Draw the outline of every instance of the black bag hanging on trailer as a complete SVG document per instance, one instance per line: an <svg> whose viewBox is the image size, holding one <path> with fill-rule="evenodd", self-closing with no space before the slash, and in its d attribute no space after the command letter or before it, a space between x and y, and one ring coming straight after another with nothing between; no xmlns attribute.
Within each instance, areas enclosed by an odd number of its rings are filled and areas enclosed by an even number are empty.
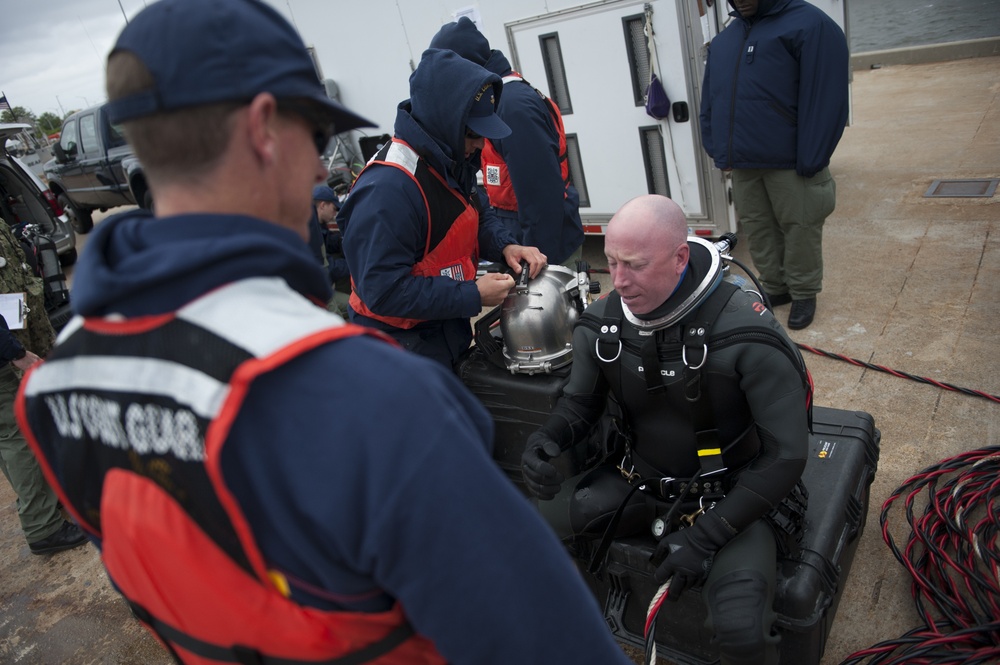
<svg viewBox="0 0 1000 665"><path fill-rule="evenodd" d="M656 49L652 23L652 9L647 5L644 29L648 46L650 79L645 94L645 107L647 114L660 121L669 117L671 110L671 102L659 78L656 70L658 66Z"/></svg>

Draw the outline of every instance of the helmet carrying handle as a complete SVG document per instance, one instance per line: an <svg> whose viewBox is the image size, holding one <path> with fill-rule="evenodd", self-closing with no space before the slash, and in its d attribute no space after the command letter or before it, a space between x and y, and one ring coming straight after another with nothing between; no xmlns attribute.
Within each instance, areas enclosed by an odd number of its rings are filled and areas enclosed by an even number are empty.
<svg viewBox="0 0 1000 665"><path fill-rule="evenodd" d="M516 284L516 288L523 289L527 287L530 273L528 261L522 259L520 263L521 271Z"/></svg>

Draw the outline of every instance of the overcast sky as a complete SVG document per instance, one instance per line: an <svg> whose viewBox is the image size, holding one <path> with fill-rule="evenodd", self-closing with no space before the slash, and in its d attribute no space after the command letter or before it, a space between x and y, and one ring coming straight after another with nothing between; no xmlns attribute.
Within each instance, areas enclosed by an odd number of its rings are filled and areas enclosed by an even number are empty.
<svg viewBox="0 0 1000 665"><path fill-rule="evenodd" d="M47 111L59 114L105 101L104 70L106 57L125 22L153 0L0 0L2 11L0 22L0 88L12 106L23 106L38 116ZM914 43L929 43L1000 35L1000 12L991 11L999 0L924 0L916 4L911 0L850 0L859 18L872 7L891 9L895 19L889 23L884 16L874 16L862 22L872 24L882 31L872 44L865 44L866 48L885 48ZM902 43L885 43L884 26L898 24L901 9L912 5L923 9L916 27L901 36ZM291 7L321 1L333 11L336 4L350 4L349 0L266 0L294 22Z"/></svg>
<svg viewBox="0 0 1000 665"><path fill-rule="evenodd" d="M105 101L104 80L104 66L106 57L118 34L125 24L125 15L130 17L142 9L148 0L96 0L4 0L0 27L0 87L11 106L21 106L38 115L48 111L58 114Z"/></svg>

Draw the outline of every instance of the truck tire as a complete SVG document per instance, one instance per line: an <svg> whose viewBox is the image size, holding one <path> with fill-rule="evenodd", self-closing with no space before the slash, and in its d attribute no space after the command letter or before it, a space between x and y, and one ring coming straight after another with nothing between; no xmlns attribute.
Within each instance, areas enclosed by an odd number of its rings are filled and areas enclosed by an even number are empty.
<svg viewBox="0 0 1000 665"><path fill-rule="evenodd" d="M60 193L57 197L57 201L66 213L75 231L80 234L85 234L91 231L93 227L93 221L91 211L86 209L79 208L73 204L65 193Z"/></svg>

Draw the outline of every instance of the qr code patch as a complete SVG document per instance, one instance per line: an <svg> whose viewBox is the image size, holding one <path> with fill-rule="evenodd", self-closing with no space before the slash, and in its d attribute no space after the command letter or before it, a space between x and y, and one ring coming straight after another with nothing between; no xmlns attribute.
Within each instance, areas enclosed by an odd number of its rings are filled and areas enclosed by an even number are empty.
<svg viewBox="0 0 1000 665"><path fill-rule="evenodd" d="M485 181L487 185L496 186L500 186L500 167L495 165L487 165L486 170L486 177Z"/></svg>

